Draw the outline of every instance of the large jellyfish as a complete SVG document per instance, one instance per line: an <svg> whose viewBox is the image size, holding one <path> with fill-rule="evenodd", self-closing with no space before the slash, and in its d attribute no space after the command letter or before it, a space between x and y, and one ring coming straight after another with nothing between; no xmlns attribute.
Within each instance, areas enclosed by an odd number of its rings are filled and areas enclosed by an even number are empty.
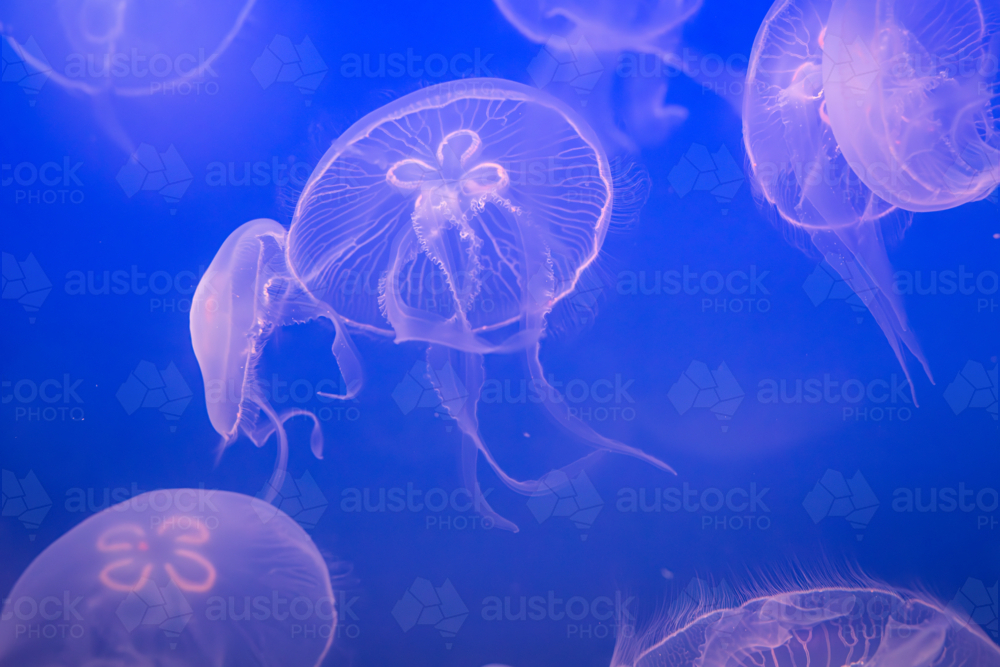
<svg viewBox="0 0 1000 667"><path fill-rule="evenodd" d="M645 637L619 643L614 662L615 667L901 667L1000 667L1000 649L972 622L930 598L904 595L888 589L843 587L797 590L754 598L737 607L700 613L650 645L644 645Z"/></svg>
<svg viewBox="0 0 1000 667"><path fill-rule="evenodd" d="M237 493L199 489L172 489L144 493L89 518L53 543L29 565L6 598L0 623L0 664L13 666L112 667L216 667L220 665L318 667L329 650L337 620L329 572L313 541L292 519L268 503Z"/></svg>
<svg viewBox="0 0 1000 667"><path fill-rule="evenodd" d="M854 174L840 150L827 113L823 75L823 46L831 0L776 0L761 25L751 53L743 120L745 145L758 191L793 228L804 230L820 253L865 302L885 334L909 379L903 348L907 348L928 368L917 341L909 327L899 297L891 291L892 274L883 242L882 222L896 210L871 192Z"/></svg>
<svg viewBox="0 0 1000 667"><path fill-rule="evenodd" d="M300 199L288 237L288 266L305 287L351 325L372 333L393 336L396 342L426 342L431 381L463 434L463 465L467 487L477 490L475 467L478 451L510 488L528 495L537 491L539 482L514 480L497 464L480 433L476 406L485 380L483 354L524 352L533 385L551 397L559 395L546 378L538 356L548 314L557 302L572 291L583 270L597 257L608 227L614 196L609 164L593 131L561 102L526 86L496 79L474 79L433 86L404 97L359 120L334 143L315 170ZM601 435L569 413L564 400L543 400L545 407L566 428L599 449L632 455L669 471L669 467L645 453ZM499 516L480 498L483 511L506 529L517 527ZM458 400L458 379L468 392L468 400ZM584 465L589 456L569 468Z"/></svg>
<svg viewBox="0 0 1000 667"><path fill-rule="evenodd" d="M257 367L265 344L275 328L325 316L338 328L333 350L349 390L342 398L351 398L360 387L362 379L360 363L339 318L326 304L314 298L291 276L286 264L285 251L286 230L275 220L259 219L246 223L231 233L218 252L199 283L192 301L190 326L193 348L203 376L208 414L213 427L222 437L219 456L244 433L260 448L273 433L277 433L278 459L264 499L272 500L283 485L288 454L288 440L283 424L292 417L303 416L313 419L311 449L316 458L322 458L323 440L318 419L309 411L294 408L278 415L267 400L257 376Z"/></svg>
<svg viewBox="0 0 1000 667"><path fill-rule="evenodd" d="M655 0L651 2L631 0L494 0L500 11L527 39L545 46L529 70L537 85L544 86L551 82L566 84L580 101L581 110L605 141L608 151L618 149L633 151L644 145L655 145L687 118L688 110L682 106L665 103L669 79L676 70L692 76L703 84L712 84L720 90L728 88L721 80L708 80L679 53L681 27L701 8L702 0ZM616 104L616 78L623 87L617 94L625 100ZM622 57L623 52L636 56L637 60ZM618 127L620 119L625 126L625 131Z"/></svg>
<svg viewBox="0 0 1000 667"><path fill-rule="evenodd" d="M337 330L333 350L350 396L361 388L362 370L348 328L403 341L426 342L429 379L440 395L444 410L457 421L463 440L462 472L469 489L476 491L480 510L506 529L517 530L514 524L498 516L479 494L475 464L480 452L508 487L528 495L540 490L538 481L519 481L506 474L491 454L478 429L477 403L485 380L484 354L524 353L534 386L554 419L599 450L563 470L577 471L602 451L624 452L670 471L664 463L640 451L599 434L569 412L565 402L545 377L538 354L552 307L573 290L580 275L597 256L613 211L614 191L609 164L592 130L565 106L542 92L504 80L473 79L437 85L412 93L362 118L333 143L302 192L288 236L274 221L254 221L233 232L199 285L191 318L192 335L207 385L218 380L237 389L219 405L208 399L213 424L228 443L242 431L261 443L276 428L282 452L288 447L281 422L297 413L276 414L255 391L254 364L273 327L317 317L331 319ZM279 488L286 454L281 453L271 488ZM314 430L314 454L323 445L318 429ZM261 411L269 418L260 428L255 421ZM215 293L222 295L222 307L211 305Z"/></svg>

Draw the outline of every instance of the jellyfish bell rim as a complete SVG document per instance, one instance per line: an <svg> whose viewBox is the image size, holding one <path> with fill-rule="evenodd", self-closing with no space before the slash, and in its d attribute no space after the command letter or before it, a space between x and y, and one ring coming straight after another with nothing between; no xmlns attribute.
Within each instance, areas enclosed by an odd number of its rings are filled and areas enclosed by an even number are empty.
<svg viewBox="0 0 1000 667"><path fill-rule="evenodd" d="M699 625L717 623L727 615L737 613L758 604L762 606L771 601L793 606L797 597L837 594L854 597L851 607L833 615L832 618L850 616L856 607L858 594L883 595L894 600L893 607L907 608L921 606L943 617L950 626L959 626L977 639L1000 659L1000 648L988 637L983 628L973 621L962 621L948 605L926 594L903 589L897 589L871 581L863 582L859 581L857 586L841 584L796 587L784 590L760 591L752 596L734 603L699 609L693 608L692 613L656 640L649 643L644 642L649 636L656 636L657 630L652 626L640 636L628 640L632 646L616 647L616 657L620 652L631 657L626 663L614 662L615 667L638 667L649 656L672 640L683 635ZM888 612L884 616L886 623L892 617ZM810 609L804 609L803 614L808 615ZM825 620L815 617L818 622Z"/></svg>
<svg viewBox="0 0 1000 667"><path fill-rule="evenodd" d="M299 222L305 213L305 206L318 183L334 161L358 141L383 124L426 109L439 108L462 98L533 103L548 107L561 115L581 139L593 149L601 178L606 185L608 196L594 225L594 239L590 251L574 272L573 280L565 282L551 298L553 304L564 298L574 290L582 274L597 258L610 226L614 201L613 176L606 151L595 130L575 111L556 97L542 90L513 81L492 77L476 77L439 83L416 90L373 110L356 121L331 144L310 175L298 200L287 235L286 257L294 244ZM396 333L388 322L384 328L362 322L337 314L349 326L369 333L395 338ZM517 322L516 317L480 328L481 331L493 331ZM288 266L292 276L304 285L309 284L290 260ZM463 93L449 96L452 91Z"/></svg>

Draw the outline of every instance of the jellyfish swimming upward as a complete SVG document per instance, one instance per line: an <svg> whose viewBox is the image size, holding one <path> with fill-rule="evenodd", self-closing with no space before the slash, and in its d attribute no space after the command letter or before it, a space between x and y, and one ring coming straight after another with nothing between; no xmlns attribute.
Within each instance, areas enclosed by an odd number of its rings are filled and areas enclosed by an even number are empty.
<svg viewBox="0 0 1000 667"><path fill-rule="evenodd" d="M538 355L549 314L598 255L612 214L614 190L608 161L592 130L556 99L526 86L496 79L472 79L432 86L406 96L362 118L333 143L304 188L289 232L273 221L249 222L230 236L200 283L191 316L191 333L205 380L211 421L227 445L243 432L260 444L276 429L280 454L271 489L280 487L287 447L282 422L300 412L276 414L256 388L255 370L260 351L275 327L320 317L332 320L337 331L333 349L350 396L361 388L363 374L350 331L426 344L431 380L449 416L457 421L463 440L463 474L469 489L477 489L476 462L480 452L508 487L527 495L538 491L538 481L519 481L507 475L493 457L480 432L476 405L485 381L484 354L523 353L534 384L550 396L558 395L545 377ZM569 413L564 401L546 400L544 405L560 424L599 450L565 469L578 470L602 450L630 454L669 471L665 463L598 433ZM478 505L502 527L517 530L480 498ZM235 388L217 403L208 394L210 384ZM323 441L317 425L313 437L313 452L318 455ZM455 401L459 382L468 392L468 400Z"/></svg>
<svg viewBox="0 0 1000 667"><path fill-rule="evenodd" d="M328 568L310 537L291 518L272 505L242 494L202 489L168 489L143 493L90 517L54 542L27 567L6 599L0 624L0 665L78 667L113 665L144 667L212 667L231 664L262 667L317 667L330 649L338 618Z"/></svg>
<svg viewBox="0 0 1000 667"><path fill-rule="evenodd" d="M978 0L964 0L942 3L890 1L877 3L837 0L777 0L759 29L752 51L744 109L744 140L757 189L790 227L805 232L814 247L862 299L885 334L908 379L906 349L917 358L930 378L928 363L908 323L901 299L893 290L893 273L885 248L885 230L902 231L910 220L906 212L940 210L987 196L1000 178L997 92L995 67L990 71L990 49L996 45Z"/></svg>
<svg viewBox="0 0 1000 667"><path fill-rule="evenodd" d="M844 588L794 590L753 599L735 608L716 610L701 614L652 645L630 655L628 642L617 647L615 666L644 667L886 667L1000 667L1000 650L974 622L926 597L907 596L884 588Z"/></svg>

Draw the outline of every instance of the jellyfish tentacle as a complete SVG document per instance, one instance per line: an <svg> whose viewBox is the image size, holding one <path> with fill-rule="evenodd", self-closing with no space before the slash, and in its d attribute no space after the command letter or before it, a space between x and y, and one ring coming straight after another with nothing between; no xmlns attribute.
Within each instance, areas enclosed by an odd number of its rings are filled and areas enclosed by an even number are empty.
<svg viewBox="0 0 1000 667"><path fill-rule="evenodd" d="M476 462L479 454L483 456L494 472L508 488L523 495L534 495L542 490L540 480L517 480L504 471L483 440L480 432L477 409L485 378L484 361L482 355L458 351L437 345L430 345L426 355L429 379L440 397L442 407L456 422L462 434L462 468L464 481L474 498L479 512L492 518L498 527L517 532L517 525L501 517L491 508L480 490L478 482ZM599 458L602 452L593 452L559 469L568 476L575 476Z"/></svg>
<svg viewBox="0 0 1000 667"><path fill-rule="evenodd" d="M823 255L827 262L845 281L864 303L889 342L909 384L914 405L919 407L914 385L905 353L907 349L917 358L930 381L934 383L927 359L915 335L910 327L898 298L892 291L891 269L883 246L872 239L871 235L879 233L873 227L875 223L861 224L869 229L845 227L830 231L814 230L811 237L815 246Z"/></svg>
<svg viewBox="0 0 1000 667"><path fill-rule="evenodd" d="M571 415L565 400L546 400L542 402L555 420L568 430L599 450L631 456L675 475L677 473L673 468L657 458L638 449L602 435L578 418ZM560 393L547 381L539 358L540 343L527 351L526 356L528 366L533 382L545 389L547 396L558 396L562 398Z"/></svg>

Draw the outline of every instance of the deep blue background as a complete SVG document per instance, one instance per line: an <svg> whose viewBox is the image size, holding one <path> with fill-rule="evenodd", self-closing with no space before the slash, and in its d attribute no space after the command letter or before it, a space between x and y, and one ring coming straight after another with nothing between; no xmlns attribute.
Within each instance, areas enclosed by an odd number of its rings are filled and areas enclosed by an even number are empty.
<svg viewBox="0 0 1000 667"><path fill-rule="evenodd" d="M817 264L791 245L758 206L745 182L728 204L698 190L680 197L667 176L694 144L728 149L742 166L741 122L719 98L678 79L669 99L692 110L689 121L666 141L640 155L653 183L649 203L631 229L611 231L596 271L600 303L596 320L578 315L543 347L543 361L557 379L628 380L634 418L594 422L597 429L653 453L677 468L676 479L628 458L609 457L589 476L605 504L591 527L582 531L563 517L537 522L524 502L481 466L481 480L498 512L520 524L522 532L428 527L432 512L344 512L340 504L345 488L458 488L458 432L424 408L404 416L390 394L423 353L419 345L357 339L371 381L350 412L328 413L326 460L313 460L294 425L290 472L312 475L330 503L312 534L321 550L351 573L336 584L354 604L327 664L608 665L615 634L591 619L580 622L599 637L575 637L565 621L486 621L482 601L491 596L635 596L633 612L674 602L694 577L739 584L796 562L809 571L852 564L893 585L917 587L950 601L971 576L991 586L1000 576L1000 512L893 512L892 499L897 488L1000 487L998 423L981 408L954 413L942 394L969 360L996 367L1000 294L906 296L905 304L938 383L915 377L920 408L898 401L907 419L844 419L844 403L772 405L758 401L758 383L765 379L890 380L902 373L873 318L833 299L814 306L802 286ZM288 225L297 192L295 185L210 186L205 179L213 163L273 162L312 165L351 123L380 105L440 79L343 77L340 70L345 54L486 54L491 75L530 83L526 67L540 50L509 25L490 2L418 3L260 1L244 29L217 64L217 94L163 95L98 104L48 83L31 99L14 83L0 85L4 114L0 163L80 162L82 204L20 202L17 183L0 188L3 250L22 260L32 252L54 287L34 319L11 299L2 305L2 380L0 465L20 478L33 469L54 504L38 530L29 530L13 517L0 518L0 590L7 592L34 556L87 515L66 509L72 489L157 488L201 485L255 494L270 474L274 452L241 442L214 466L216 435L207 419L201 380L181 306L184 294L71 295L65 289L71 272L131 271L176 274L202 271L230 231L249 219L268 216ZM1000 216L995 202L984 201L942 213L920 214L890 255L895 269L909 272L1000 271ZM487 405L482 426L498 457L513 474L538 476L585 450L549 424L537 406ZM620 489L681 486L768 489L751 531L715 528L715 515L701 512L621 513L615 508ZM615 288L621 272L684 270L767 273L752 312L705 312L701 295L627 295ZM134 143L176 148L194 177L179 203L167 204L153 191L127 197L115 179L129 155L104 130L112 113ZM421 625L404 634L389 612L416 577L452 582L471 612L449 650L435 630ZM708 0L684 38L703 53L748 54L769 2ZM678 414L666 394L692 361L727 365L747 396L726 428L705 408ZM263 89L249 68L276 34L311 39L330 70L309 98L287 83ZM168 421L154 408L127 415L115 394L141 360L177 367L194 395L178 421ZM834 516L814 524L801 503L827 469L864 476L881 504L865 530ZM328 348L333 332L317 324L283 332L268 352L267 369L290 381L339 378ZM18 380L63 379L78 380L85 420L30 418L44 403L7 399ZM492 377L520 379L525 371L516 360L496 359L487 366Z"/></svg>

